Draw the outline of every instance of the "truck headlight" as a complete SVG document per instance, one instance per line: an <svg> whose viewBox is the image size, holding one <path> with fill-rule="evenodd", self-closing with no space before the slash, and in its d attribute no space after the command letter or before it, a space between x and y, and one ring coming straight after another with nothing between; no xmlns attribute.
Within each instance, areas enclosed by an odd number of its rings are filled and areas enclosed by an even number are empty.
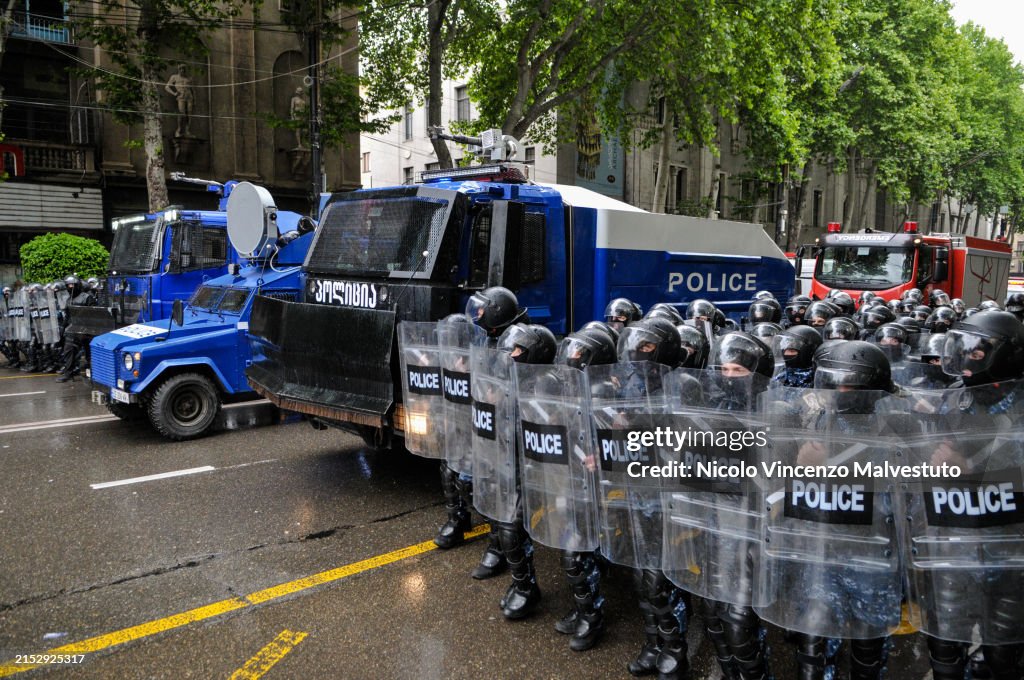
<svg viewBox="0 0 1024 680"><path fill-rule="evenodd" d="M130 353L126 352L123 356L123 365L125 370L130 371L134 368L136 359L140 357L138 353L134 356Z"/></svg>

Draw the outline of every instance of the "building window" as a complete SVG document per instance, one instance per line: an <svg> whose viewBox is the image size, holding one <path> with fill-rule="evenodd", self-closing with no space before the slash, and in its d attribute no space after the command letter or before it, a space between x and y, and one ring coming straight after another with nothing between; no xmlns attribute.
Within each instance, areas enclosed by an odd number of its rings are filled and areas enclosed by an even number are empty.
<svg viewBox="0 0 1024 680"><path fill-rule="evenodd" d="M467 86L455 87L456 113L456 121L466 121L470 120L470 103Z"/></svg>
<svg viewBox="0 0 1024 680"><path fill-rule="evenodd" d="M725 206L725 199L724 194L725 194L727 178L725 173L720 173L719 178L718 189L715 204L715 211L720 215L724 214Z"/></svg>
<svg viewBox="0 0 1024 680"><path fill-rule="evenodd" d="M524 149L524 162L527 164L534 164L536 159L536 152L535 147L531 146Z"/></svg>
<svg viewBox="0 0 1024 680"><path fill-rule="evenodd" d="M403 167L403 183L408 185L414 183L414 174L413 176L414 168L412 167Z"/></svg>
<svg viewBox="0 0 1024 680"><path fill-rule="evenodd" d="M812 226L815 228L822 228L822 223L821 221L822 217L823 195L822 190L816 190L813 192L812 207Z"/></svg>
<svg viewBox="0 0 1024 680"><path fill-rule="evenodd" d="M405 140L411 140L413 137L413 108L411 104L406 104L404 111L403 119L404 137Z"/></svg>
<svg viewBox="0 0 1024 680"><path fill-rule="evenodd" d="M680 204L687 200L687 189L688 177L687 168L678 166L675 177L674 196L674 211L678 211Z"/></svg>
<svg viewBox="0 0 1024 680"><path fill-rule="evenodd" d="M370 165L370 152L364 152L362 155L362 172L367 173L371 172Z"/></svg>
<svg viewBox="0 0 1024 680"><path fill-rule="evenodd" d="M435 171L440 169L440 162L433 162L425 164L425 171L428 172Z"/></svg>

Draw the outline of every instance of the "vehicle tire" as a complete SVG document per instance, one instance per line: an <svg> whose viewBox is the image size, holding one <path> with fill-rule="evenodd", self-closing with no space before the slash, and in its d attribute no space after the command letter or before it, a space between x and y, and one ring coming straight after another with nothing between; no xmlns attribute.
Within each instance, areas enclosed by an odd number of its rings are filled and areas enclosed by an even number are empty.
<svg viewBox="0 0 1024 680"><path fill-rule="evenodd" d="M149 418L154 428L165 437L179 441L189 440L203 435L214 423L221 406L218 391L212 382L204 376L196 373L184 373L169 378L157 388L149 402L148 411Z"/></svg>
<svg viewBox="0 0 1024 680"><path fill-rule="evenodd" d="M145 417L145 412L142 406L135 404L126 404L114 402L109 402L106 404L108 411L122 420L131 422L139 420Z"/></svg>

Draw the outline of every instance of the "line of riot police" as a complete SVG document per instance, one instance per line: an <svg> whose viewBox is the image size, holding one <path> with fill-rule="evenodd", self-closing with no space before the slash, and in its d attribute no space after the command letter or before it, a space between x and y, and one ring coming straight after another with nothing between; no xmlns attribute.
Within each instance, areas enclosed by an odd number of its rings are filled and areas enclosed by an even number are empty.
<svg viewBox="0 0 1024 680"><path fill-rule="evenodd" d="M20 368L22 372L41 373L62 373L59 382L70 380L79 373L82 361L87 351L87 341L68 331L70 320L69 305L91 306L97 304L97 294L102 287L98 279L90 278L83 282L77 275L69 275L65 279L46 284L32 283L3 287L0 303L0 351L6 359L8 368Z"/></svg>
<svg viewBox="0 0 1024 680"><path fill-rule="evenodd" d="M1024 297L973 312L936 293L925 307L913 292L893 307L866 293L858 302L841 292L822 302L794 296L784 306L767 293L756 294L742 332L708 301L691 302L683 318L672 305L656 304L646 314L625 298L610 302L604 316L558 342L546 328L531 324L510 291L495 287L473 295L464 314L433 323L404 323L399 326L407 449L441 461L448 519L435 541L445 549L460 544L470 526L470 506L492 522L491 540L473 577L488 578L509 569L513 580L499 605L510 621L530 615L542 597L533 566L534 543L559 550L573 603L555 627L577 652L592 648L606 630L600 575L609 562L633 571L645 639L628 672L668 679L689 677L685 631L696 610L725 679L770 679L765 624L779 626L793 645L799 679L835 678L840 649L848 647L850 679L882 678L892 635L905 617L927 636L933 675L939 680L984 677L1020 679L1024 633L1024 425L1016 412L1024 406ZM875 469L883 464L954 466L963 476L936 480L859 477L834 480L764 476L748 480L722 472L772 464L803 468ZM677 445L637 445L639 434L663 428L680 433ZM636 474L637 465L688 471L675 477ZM766 442L743 434L771 432ZM972 659L969 644L982 643Z"/></svg>

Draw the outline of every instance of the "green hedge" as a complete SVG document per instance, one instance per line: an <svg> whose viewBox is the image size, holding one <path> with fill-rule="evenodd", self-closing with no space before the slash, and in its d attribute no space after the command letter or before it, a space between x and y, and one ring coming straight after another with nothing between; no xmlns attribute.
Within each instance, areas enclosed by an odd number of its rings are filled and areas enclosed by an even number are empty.
<svg viewBox="0 0 1024 680"><path fill-rule="evenodd" d="M109 251L97 240L61 233L51 233L35 237L19 249L22 269L22 280L29 282L39 282L44 283L60 279L74 272L81 277L105 276L109 259Z"/></svg>

